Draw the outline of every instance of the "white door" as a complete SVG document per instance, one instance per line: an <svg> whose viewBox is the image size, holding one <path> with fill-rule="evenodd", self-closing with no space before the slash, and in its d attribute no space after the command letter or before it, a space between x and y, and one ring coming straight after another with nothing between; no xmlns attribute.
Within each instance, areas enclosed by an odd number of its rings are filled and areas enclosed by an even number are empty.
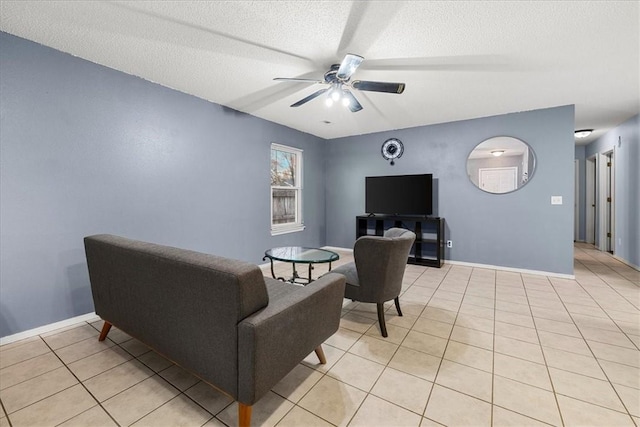
<svg viewBox="0 0 640 427"><path fill-rule="evenodd" d="M491 193L504 193L514 191L517 187L517 167L504 167L500 168L479 168L479 180L480 188Z"/></svg>
<svg viewBox="0 0 640 427"><path fill-rule="evenodd" d="M574 163L574 224L574 241L579 241L579 206L580 206L579 201L579 160L576 159Z"/></svg>
<svg viewBox="0 0 640 427"><path fill-rule="evenodd" d="M608 241L608 205L607 201L608 195L608 173L609 175L608 159L607 155L601 153L597 155L597 188L596 203L597 207L596 216L596 223L597 229L595 246L601 251L607 251Z"/></svg>

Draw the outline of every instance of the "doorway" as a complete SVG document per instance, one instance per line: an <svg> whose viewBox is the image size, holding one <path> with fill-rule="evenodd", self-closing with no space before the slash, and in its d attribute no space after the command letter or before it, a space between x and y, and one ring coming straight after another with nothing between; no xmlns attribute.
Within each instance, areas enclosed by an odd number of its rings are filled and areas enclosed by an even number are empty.
<svg viewBox="0 0 640 427"><path fill-rule="evenodd" d="M588 159L586 164L587 182L587 242L595 245L598 250L614 253L615 239L614 232L615 228L614 223L615 214L614 210L615 190L614 168L615 156L614 150L604 153L600 153Z"/></svg>

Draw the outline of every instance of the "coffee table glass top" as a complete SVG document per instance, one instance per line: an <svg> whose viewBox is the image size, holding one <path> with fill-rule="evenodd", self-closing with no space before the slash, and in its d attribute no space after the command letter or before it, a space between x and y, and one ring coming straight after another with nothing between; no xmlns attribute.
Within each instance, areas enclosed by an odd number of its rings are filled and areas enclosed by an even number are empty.
<svg viewBox="0 0 640 427"><path fill-rule="evenodd" d="M322 263L335 261L339 259L339 255L334 252L322 249L303 247L279 247L270 249L265 252L265 256L274 260L299 263Z"/></svg>

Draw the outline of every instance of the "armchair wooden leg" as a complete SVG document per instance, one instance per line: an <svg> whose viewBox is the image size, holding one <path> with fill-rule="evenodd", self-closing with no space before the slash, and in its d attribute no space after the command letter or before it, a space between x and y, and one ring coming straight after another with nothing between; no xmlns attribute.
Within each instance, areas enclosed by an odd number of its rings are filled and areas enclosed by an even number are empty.
<svg viewBox="0 0 640 427"><path fill-rule="evenodd" d="M394 300L397 312L399 316L403 316L400 306L399 301L399 297L396 297Z"/></svg>
<svg viewBox="0 0 640 427"><path fill-rule="evenodd" d="M252 406L243 404L238 401L238 427L250 427L251 418L252 410Z"/></svg>
<svg viewBox="0 0 640 427"><path fill-rule="evenodd" d="M99 337L99 341L104 341L112 326L113 325L106 321L105 321Z"/></svg>
<svg viewBox="0 0 640 427"><path fill-rule="evenodd" d="M321 346L318 346L315 350L315 352L321 364L326 364L326 358L323 350Z"/></svg>
<svg viewBox="0 0 640 427"><path fill-rule="evenodd" d="M382 303L377 303L377 313L382 335L383 337L387 337L388 336L386 328L384 313L384 304Z"/></svg>

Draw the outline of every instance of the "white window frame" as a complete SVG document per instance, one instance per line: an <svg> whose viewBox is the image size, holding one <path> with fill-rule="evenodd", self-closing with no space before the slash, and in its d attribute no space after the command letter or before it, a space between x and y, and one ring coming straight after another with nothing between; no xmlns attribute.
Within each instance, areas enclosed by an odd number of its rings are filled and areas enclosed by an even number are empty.
<svg viewBox="0 0 640 427"><path fill-rule="evenodd" d="M295 172L296 178L294 187L284 186L270 186L270 214L271 236L301 231L305 229L303 221L302 201L303 187L303 150L296 148L276 143L271 143L269 158L271 162L271 153L273 149L296 155L297 159ZM273 189L279 189L296 190L296 203L295 222L283 224L273 224ZM271 169L271 163L269 164Z"/></svg>

